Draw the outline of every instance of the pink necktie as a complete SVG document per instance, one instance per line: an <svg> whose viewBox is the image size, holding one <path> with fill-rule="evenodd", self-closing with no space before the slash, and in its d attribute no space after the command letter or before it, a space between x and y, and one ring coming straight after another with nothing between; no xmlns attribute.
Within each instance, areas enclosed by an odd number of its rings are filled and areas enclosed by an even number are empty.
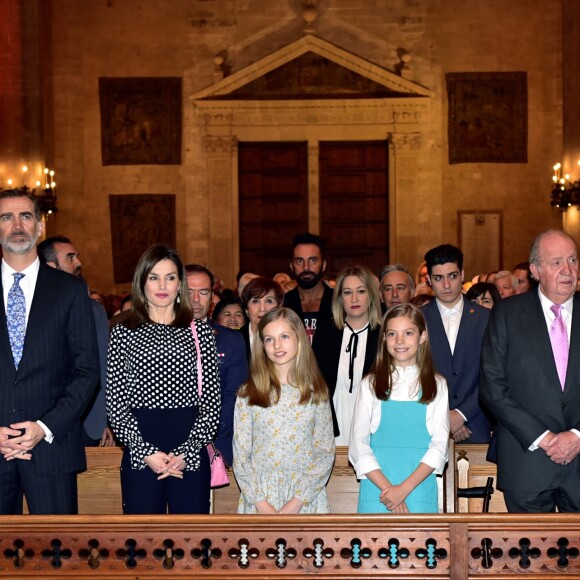
<svg viewBox="0 0 580 580"><path fill-rule="evenodd" d="M554 357L562 390L564 390L568 360L568 350L569 350L567 329L561 314L562 305L552 305L550 308L555 315L555 318L550 327L549 333Z"/></svg>

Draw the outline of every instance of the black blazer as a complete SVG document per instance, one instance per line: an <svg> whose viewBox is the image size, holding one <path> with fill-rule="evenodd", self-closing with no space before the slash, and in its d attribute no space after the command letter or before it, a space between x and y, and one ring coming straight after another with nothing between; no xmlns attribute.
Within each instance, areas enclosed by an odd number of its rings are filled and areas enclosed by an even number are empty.
<svg viewBox="0 0 580 580"><path fill-rule="evenodd" d="M483 343L480 398L497 420L497 440L498 486L508 489L538 491L546 488L563 469L560 465L553 463L541 449L531 452L527 449L546 429L556 433L574 428L580 429L580 358L574 354L580 352L580 295L576 294L574 300L568 366L564 391L561 387L553 355L549 334L537 289L503 300L494 307ZM580 473L580 458L576 459L564 469Z"/></svg>
<svg viewBox="0 0 580 580"><path fill-rule="evenodd" d="M336 386L340 356L340 352L343 335L343 330L338 329L335 325L333 320L322 320L319 324L313 340L313 350L317 359L319 367L329 389L334 432L337 437L340 433L332 400ZM363 376L367 374L375 361L380 331L380 324L374 329L369 329L366 346L363 370Z"/></svg>
<svg viewBox="0 0 580 580"><path fill-rule="evenodd" d="M93 314L85 283L76 277L49 267L41 262L27 326L23 354L18 370L15 369L9 342L3 292L0 291L0 408L0 425L5 426L15 422L41 420L53 433L55 440L50 444L43 440L34 448L31 461L36 471L42 474L70 473L86 468L80 417L99 381L99 363ZM0 472L7 463L0 457Z"/></svg>

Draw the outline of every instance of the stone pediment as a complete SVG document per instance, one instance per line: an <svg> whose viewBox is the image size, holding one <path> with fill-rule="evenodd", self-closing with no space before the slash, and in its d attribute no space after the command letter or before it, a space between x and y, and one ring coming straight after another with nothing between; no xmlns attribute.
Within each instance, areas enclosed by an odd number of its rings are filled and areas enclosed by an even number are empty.
<svg viewBox="0 0 580 580"><path fill-rule="evenodd" d="M433 96L431 91L316 36L308 35L244 68L198 92L191 97L195 101L227 101L341 99L403 99Z"/></svg>

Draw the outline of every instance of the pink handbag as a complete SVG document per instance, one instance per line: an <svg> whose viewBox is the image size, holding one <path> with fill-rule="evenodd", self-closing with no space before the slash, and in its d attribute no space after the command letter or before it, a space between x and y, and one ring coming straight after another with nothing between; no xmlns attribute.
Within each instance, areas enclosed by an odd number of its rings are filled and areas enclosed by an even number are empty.
<svg viewBox="0 0 580 580"><path fill-rule="evenodd" d="M215 447L213 441L207 445L207 451L209 456L211 473L211 488L222 487L230 484L227 472L223 458L219 450ZM191 321L191 330L195 344L197 353L198 394L201 400L202 390L202 368L201 353L195 320Z"/></svg>

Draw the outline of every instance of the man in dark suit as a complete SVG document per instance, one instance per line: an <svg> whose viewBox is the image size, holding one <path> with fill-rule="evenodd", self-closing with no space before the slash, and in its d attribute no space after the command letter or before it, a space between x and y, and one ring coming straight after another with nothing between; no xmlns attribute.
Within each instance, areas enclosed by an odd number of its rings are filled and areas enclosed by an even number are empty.
<svg viewBox="0 0 580 580"><path fill-rule="evenodd" d="M91 299L91 304L96 330L99 358L100 379L99 386L82 416L84 442L85 446L100 446L107 447L116 445L113 433L107 422L105 395L106 391L107 369L107 357L109 334L109 322L104 306L96 300ZM69 238L62 236L54 236L45 239L37 245L37 249L40 259L49 266L68 273L82 279L82 265L78 251L72 244Z"/></svg>
<svg viewBox="0 0 580 580"><path fill-rule="evenodd" d="M445 244L429 250L425 255L428 272L428 279L436 298L422 308L426 320L435 369L447 380L450 405L450 421L451 433L455 441L464 441L468 443L487 443L490 439L490 421L479 405L478 396L481 345L489 316L489 310L467 301L462 294L463 272L463 255L460 249L451 245Z"/></svg>
<svg viewBox="0 0 580 580"><path fill-rule="evenodd" d="M578 272L578 261L576 245L573 239L561 231L549 230L536 237L531 247L530 268L535 279L539 281L539 288L507 299L494 306L483 344L480 394L482 401L496 418L498 482L510 512L553 512L556 506L560 512L580 512L580 420L580 358L572 354L580 351L580 297L575 295Z"/></svg>
<svg viewBox="0 0 580 580"><path fill-rule="evenodd" d="M216 448L221 452L226 464L231 466L233 462L233 451L232 447L233 431L234 408L238 389L248 378L248 365L245 342L240 332L212 323L214 331L218 356L218 363L222 396L222 403L220 419L217 436L214 442ZM212 301L214 276L206 267L196 264L186 265L187 282L195 320L206 320Z"/></svg>
<svg viewBox="0 0 580 580"><path fill-rule="evenodd" d="M72 514L77 512L76 473L87 466L82 443L80 417L98 382L98 359L93 317L85 285L78 279L39 263L36 242L43 229L39 211L33 199L23 190L11 190L0 193L0 244L3 250L0 319L0 491L0 514L17 514L23 492L26 497L30 514Z"/></svg>

